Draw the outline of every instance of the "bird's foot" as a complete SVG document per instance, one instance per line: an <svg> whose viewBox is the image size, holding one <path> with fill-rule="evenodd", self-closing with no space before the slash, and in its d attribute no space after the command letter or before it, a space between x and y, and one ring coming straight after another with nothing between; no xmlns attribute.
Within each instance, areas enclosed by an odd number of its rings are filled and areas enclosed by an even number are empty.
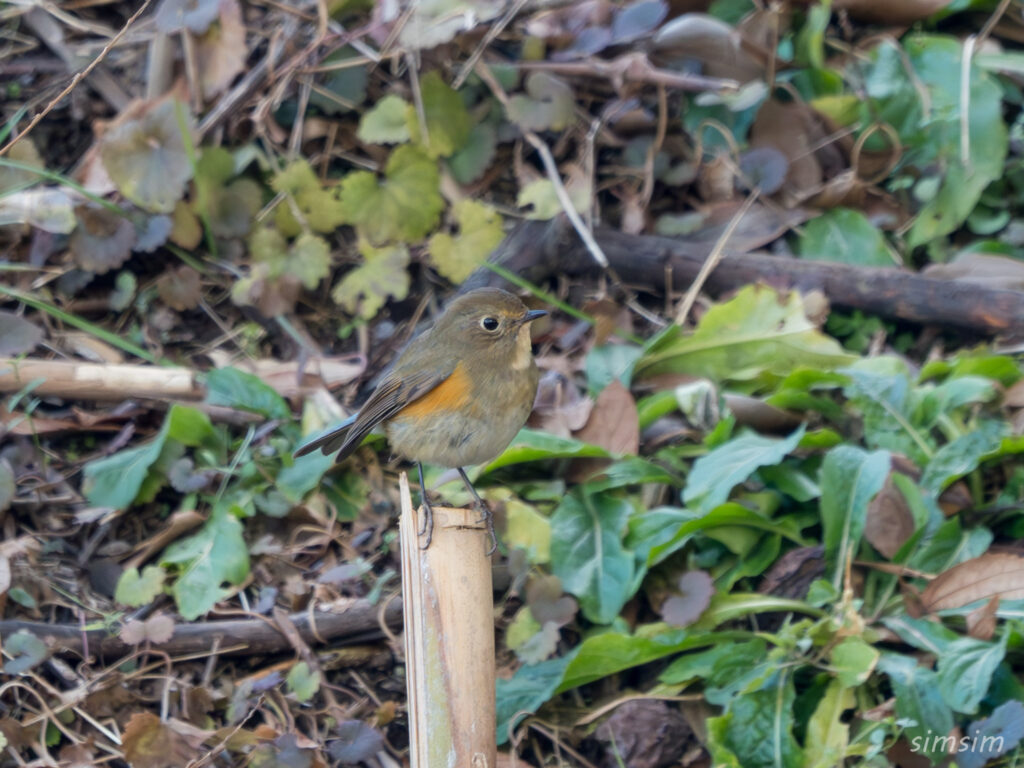
<svg viewBox="0 0 1024 768"><path fill-rule="evenodd" d="M486 524L488 534L491 540L491 545L487 553L489 557L497 550L497 543L496 536L493 524L493 515L486 503L479 498L475 498L473 506L481 513L481 517L478 521Z"/></svg>

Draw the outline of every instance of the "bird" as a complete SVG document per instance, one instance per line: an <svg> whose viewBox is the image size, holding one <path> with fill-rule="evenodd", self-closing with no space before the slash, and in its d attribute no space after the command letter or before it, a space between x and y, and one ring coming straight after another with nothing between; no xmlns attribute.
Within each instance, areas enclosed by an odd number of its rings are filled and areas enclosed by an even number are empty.
<svg viewBox="0 0 1024 768"><path fill-rule="evenodd" d="M432 326L410 342L386 372L359 411L333 430L303 445L294 454L296 458L319 450L327 455L337 451L336 462L349 456L372 430L383 423L392 451L417 464L425 520L417 534L425 537L424 550L430 546L433 529L433 510L428 498L423 473L423 462L457 469L486 525L491 539L490 555L497 547L491 512L471 483L464 468L490 461L507 448L532 412L540 376L533 356L530 323L548 314L545 310L530 309L514 294L494 287L474 289L454 299Z"/></svg>

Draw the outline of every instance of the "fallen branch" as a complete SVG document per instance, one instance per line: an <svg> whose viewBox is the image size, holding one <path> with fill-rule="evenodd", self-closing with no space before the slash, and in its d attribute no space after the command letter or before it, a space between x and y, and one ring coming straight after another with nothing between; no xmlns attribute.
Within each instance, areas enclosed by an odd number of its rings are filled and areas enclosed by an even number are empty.
<svg viewBox="0 0 1024 768"><path fill-rule="evenodd" d="M25 359L0 358L0 392L16 392L34 382L38 382L32 390L35 395L60 397L70 399L111 400L134 398L201 400L206 389L198 383L196 372L187 368L122 364L100 364L71 361L48 361Z"/></svg>
<svg viewBox="0 0 1024 768"><path fill-rule="evenodd" d="M939 279L896 268L871 268L758 253L726 254L707 280L706 289L714 295L759 281L784 289L821 290L833 305L896 319L943 326L986 334L1024 335L1024 291L993 289L970 283ZM628 282L644 285L655 293L662 292L670 279L673 290L684 290L698 274L713 244L647 235L631 235L601 227L593 232L611 266ZM495 262L535 283L543 281L556 274L581 275L596 271L592 256L564 221L522 223L494 253ZM503 283L502 278L483 268L468 281L466 287Z"/></svg>
<svg viewBox="0 0 1024 768"><path fill-rule="evenodd" d="M269 620L254 618L177 624L171 638L158 646L159 650L174 656L208 652L218 640L219 655L271 654L290 650L292 646L287 637ZM306 611L289 615L291 621L307 644L318 646L341 639L356 642L383 635L381 628L381 606L365 600L355 600L341 613L332 613ZM77 625L11 620L0 620L0 636L7 638L17 631L27 631L46 642L54 653L82 653L86 638L90 654L106 657L115 657L133 652L135 648L104 629L84 631ZM399 627L402 622L402 600L392 599L383 610L383 622L389 628Z"/></svg>

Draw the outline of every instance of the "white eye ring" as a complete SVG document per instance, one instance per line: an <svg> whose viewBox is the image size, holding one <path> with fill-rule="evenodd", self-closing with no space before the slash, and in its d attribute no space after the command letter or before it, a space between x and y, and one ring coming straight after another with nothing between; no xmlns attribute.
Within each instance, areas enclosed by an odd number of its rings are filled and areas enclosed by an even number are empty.
<svg viewBox="0 0 1024 768"><path fill-rule="evenodd" d="M495 318L491 316L487 316L481 319L480 324L483 329L490 332L493 332L497 330L499 326L499 321Z"/></svg>

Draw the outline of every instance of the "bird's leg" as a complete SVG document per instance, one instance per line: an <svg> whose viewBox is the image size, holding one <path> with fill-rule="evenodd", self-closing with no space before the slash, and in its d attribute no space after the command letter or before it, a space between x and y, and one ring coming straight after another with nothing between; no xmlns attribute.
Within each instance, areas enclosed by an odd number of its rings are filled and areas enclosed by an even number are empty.
<svg viewBox="0 0 1024 768"><path fill-rule="evenodd" d="M463 468L459 467L457 469L465 485L475 500L474 506L481 512L482 516L481 522L486 522L488 532L491 539L491 546L487 553L488 557L497 549L497 542L493 524L492 514L489 508L479 495L470 481Z"/></svg>
<svg viewBox="0 0 1024 768"><path fill-rule="evenodd" d="M428 496L424 480L423 469L421 462L417 462L418 473L421 489L421 503L424 508L424 520L418 532L420 536L426 534L426 541L422 548L425 549L429 548L432 538L433 526L433 511Z"/></svg>

